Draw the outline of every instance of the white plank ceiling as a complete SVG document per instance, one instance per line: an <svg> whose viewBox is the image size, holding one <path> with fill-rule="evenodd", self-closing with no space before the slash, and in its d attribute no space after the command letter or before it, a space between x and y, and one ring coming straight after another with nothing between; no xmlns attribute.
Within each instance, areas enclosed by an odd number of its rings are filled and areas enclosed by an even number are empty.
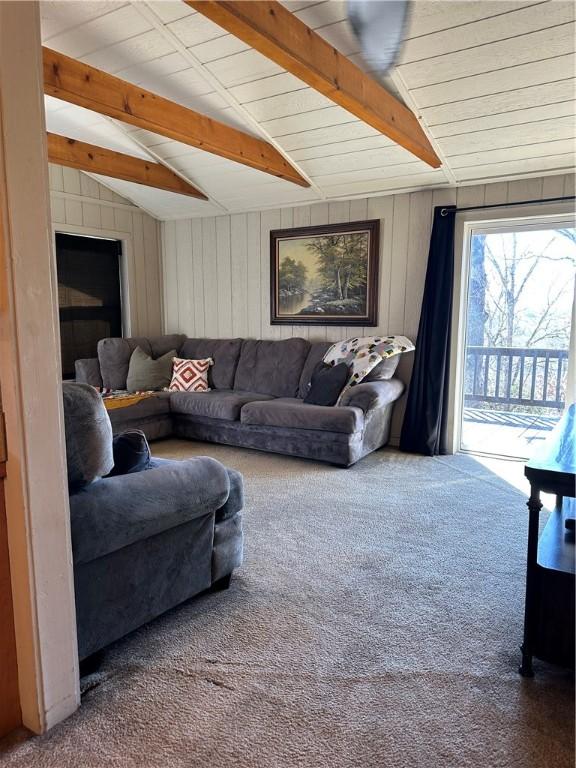
<svg viewBox="0 0 576 768"><path fill-rule="evenodd" d="M108 186L161 219L176 219L446 186L570 172L575 168L576 127L575 104L575 4L570 0L414 0L400 62L383 84L414 110L442 160L442 169L434 170L178 0L119 2L112 0L46 0L41 3L43 43L48 46L273 143L311 183L309 190L176 142L46 97L47 130L164 163L207 194L208 202L112 179L103 180ZM346 19L345 0L284 2L291 11L364 69L357 42Z"/></svg>

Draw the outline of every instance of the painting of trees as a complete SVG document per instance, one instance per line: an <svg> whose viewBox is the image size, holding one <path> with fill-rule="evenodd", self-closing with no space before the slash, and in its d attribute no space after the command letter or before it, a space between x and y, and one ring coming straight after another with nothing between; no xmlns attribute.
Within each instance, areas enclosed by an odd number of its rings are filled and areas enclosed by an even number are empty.
<svg viewBox="0 0 576 768"><path fill-rule="evenodd" d="M333 235L317 238L309 243L308 250L317 256L324 293L329 302L358 304L365 292L368 268L368 233L354 233Z"/></svg>
<svg viewBox="0 0 576 768"><path fill-rule="evenodd" d="M368 326L376 324L377 306L379 220L346 224L325 225L271 232L271 322L302 322Z"/></svg>
<svg viewBox="0 0 576 768"><path fill-rule="evenodd" d="M296 295L305 293L307 270L302 261L297 261L287 256L282 262L279 268L280 291L281 295Z"/></svg>

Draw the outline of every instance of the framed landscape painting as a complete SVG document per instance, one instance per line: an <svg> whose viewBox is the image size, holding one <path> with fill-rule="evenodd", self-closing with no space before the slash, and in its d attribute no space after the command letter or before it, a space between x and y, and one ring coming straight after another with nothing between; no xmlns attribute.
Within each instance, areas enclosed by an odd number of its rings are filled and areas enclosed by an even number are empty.
<svg viewBox="0 0 576 768"><path fill-rule="evenodd" d="M303 324L357 326L377 326L378 290L379 220L336 224L271 231L271 324Z"/></svg>

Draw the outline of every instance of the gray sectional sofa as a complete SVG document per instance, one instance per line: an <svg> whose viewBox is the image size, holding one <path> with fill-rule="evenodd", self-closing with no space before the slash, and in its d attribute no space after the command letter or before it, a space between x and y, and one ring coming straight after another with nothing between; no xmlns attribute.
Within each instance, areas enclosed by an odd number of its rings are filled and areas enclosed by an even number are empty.
<svg viewBox="0 0 576 768"><path fill-rule="evenodd" d="M175 348L179 357L193 359L212 357L214 364L210 370L211 391L207 393L181 392L163 392L129 407L109 411L115 433L133 427L141 428L150 440L171 436L251 448L319 460L347 467L388 442L393 404L403 394L404 385L394 375L399 356L381 362L368 379L348 390L341 405L332 407L305 404L303 400L308 390L313 372L329 347L330 342L310 342L299 337L276 341L237 339L195 339L173 334L156 337L112 338L100 340L98 347L98 358L76 361L76 381L116 390L125 390L130 356L138 345L154 359Z"/></svg>
<svg viewBox="0 0 576 768"><path fill-rule="evenodd" d="M65 383L63 389L76 607L79 659L84 660L123 636L200 592L227 588L233 570L242 563L243 551L242 515L243 501L243 479L239 473L208 457L198 457L182 461L172 461L153 458L144 470L106 477L114 465L111 424L100 397L93 389L84 385Z"/></svg>

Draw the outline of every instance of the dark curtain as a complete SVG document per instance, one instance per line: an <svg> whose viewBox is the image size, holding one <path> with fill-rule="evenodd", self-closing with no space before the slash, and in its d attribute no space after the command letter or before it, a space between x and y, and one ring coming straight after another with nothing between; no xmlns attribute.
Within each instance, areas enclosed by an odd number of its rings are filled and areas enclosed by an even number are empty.
<svg viewBox="0 0 576 768"><path fill-rule="evenodd" d="M455 207L435 207L424 292L412 374L400 442L400 450L432 456L447 453L445 444L450 356L450 339L453 292Z"/></svg>

